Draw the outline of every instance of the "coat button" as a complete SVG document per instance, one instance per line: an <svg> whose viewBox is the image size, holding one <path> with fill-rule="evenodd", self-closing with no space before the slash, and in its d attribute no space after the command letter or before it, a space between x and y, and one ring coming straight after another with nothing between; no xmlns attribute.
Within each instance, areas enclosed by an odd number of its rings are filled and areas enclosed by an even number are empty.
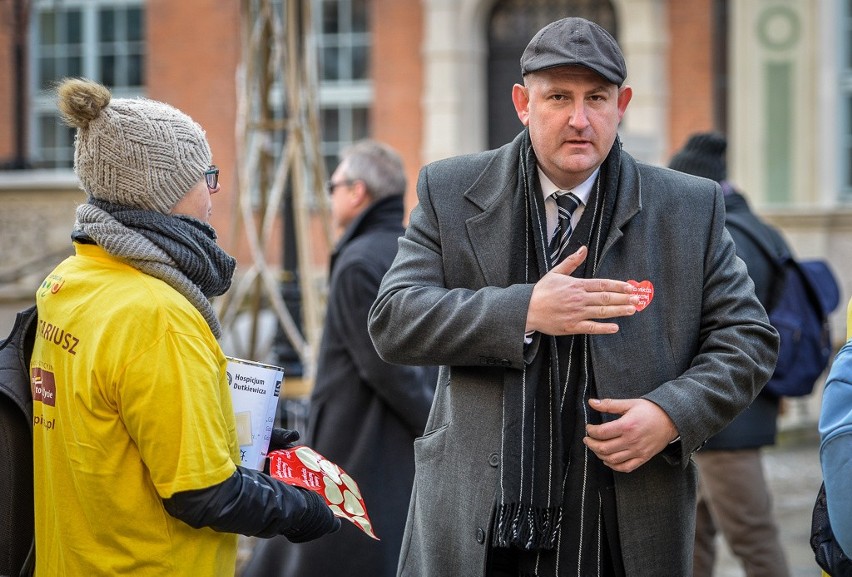
<svg viewBox="0 0 852 577"><path fill-rule="evenodd" d="M498 467L500 463L500 457L498 453L493 453L489 455L488 461L490 466L494 467Z"/></svg>
<svg viewBox="0 0 852 577"><path fill-rule="evenodd" d="M485 532L482 528L478 528L476 534L476 539L478 543L483 544L485 540Z"/></svg>

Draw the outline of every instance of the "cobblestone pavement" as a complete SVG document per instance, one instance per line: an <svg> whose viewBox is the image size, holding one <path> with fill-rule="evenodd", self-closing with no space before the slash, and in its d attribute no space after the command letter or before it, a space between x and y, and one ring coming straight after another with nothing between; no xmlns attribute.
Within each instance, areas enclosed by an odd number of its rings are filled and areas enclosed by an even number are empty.
<svg viewBox="0 0 852 577"><path fill-rule="evenodd" d="M773 494L774 506L783 544L787 555L792 577L820 577L820 570L814 560L814 556L809 544L811 513L822 480L819 462L817 433L815 426L781 437L779 445L765 450L764 455L765 472ZM742 577L746 574L721 539L718 545L719 557L714 577Z"/></svg>

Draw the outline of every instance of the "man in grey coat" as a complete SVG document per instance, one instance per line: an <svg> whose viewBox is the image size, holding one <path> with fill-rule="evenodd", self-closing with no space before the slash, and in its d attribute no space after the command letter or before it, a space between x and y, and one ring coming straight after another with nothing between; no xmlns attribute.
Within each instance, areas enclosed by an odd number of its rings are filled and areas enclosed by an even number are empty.
<svg viewBox="0 0 852 577"><path fill-rule="evenodd" d="M717 183L638 163L622 149L616 130L632 96L621 51L613 38L599 26L579 18L567 18L546 26L532 40L520 60L525 84L513 86L512 99L524 129L512 142L496 150L436 162L423 168L418 181L419 203L370 314L370 334L384 360L395 363L442 365L425 435L415 441L415 480L397 573L402 576L575 576L683 577L691 572L696 480L691 454L749 404L774 370L778 341L724 225L724 201Z"/></svg>

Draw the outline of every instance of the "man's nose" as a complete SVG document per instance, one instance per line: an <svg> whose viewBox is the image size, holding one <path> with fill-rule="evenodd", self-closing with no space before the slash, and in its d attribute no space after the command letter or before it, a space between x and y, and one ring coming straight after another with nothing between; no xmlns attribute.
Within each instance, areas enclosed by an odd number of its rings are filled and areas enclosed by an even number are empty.
<svg viewBox="0 0 852 577"><path fill-rule="evenodd" d="M570 112L569 123L573 128L581 129L589 124L587 115L585 111L585 103L581 101L574 105L572 110Z"/></svg>

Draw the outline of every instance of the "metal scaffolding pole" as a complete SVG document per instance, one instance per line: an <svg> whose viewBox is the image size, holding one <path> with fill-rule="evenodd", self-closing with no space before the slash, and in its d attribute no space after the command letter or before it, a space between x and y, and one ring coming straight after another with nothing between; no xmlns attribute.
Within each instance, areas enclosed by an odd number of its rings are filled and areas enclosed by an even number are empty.
<svg viewBox="0 0 852 577"><path fill-rule="evenodd" d="M263 361L271 352L263 347L262 316L275 318L277 336L282 334L302 364L301 380L310 383L315 372L315 352L319 341L324 305L323 290L324 278L318 278L312 263L312 223L317 222L330 244L327 200L321 192L325 174L320 148L316 70L309 36L311 17L309 0L241 0L242 55L237 75L238 103L236 132L238 173L236 224L237 238L244 240L251 256L248 266L241 264L233 287L218 303L225 333L240 357ZM282 284L293 280L294 275L298 280L301 314L283 298ZM296 256L296 271L284 271L278 249L282 238L295 242L295 247L285 246L283 253ZM283 234L281 227L292 227Z"/></svg>

